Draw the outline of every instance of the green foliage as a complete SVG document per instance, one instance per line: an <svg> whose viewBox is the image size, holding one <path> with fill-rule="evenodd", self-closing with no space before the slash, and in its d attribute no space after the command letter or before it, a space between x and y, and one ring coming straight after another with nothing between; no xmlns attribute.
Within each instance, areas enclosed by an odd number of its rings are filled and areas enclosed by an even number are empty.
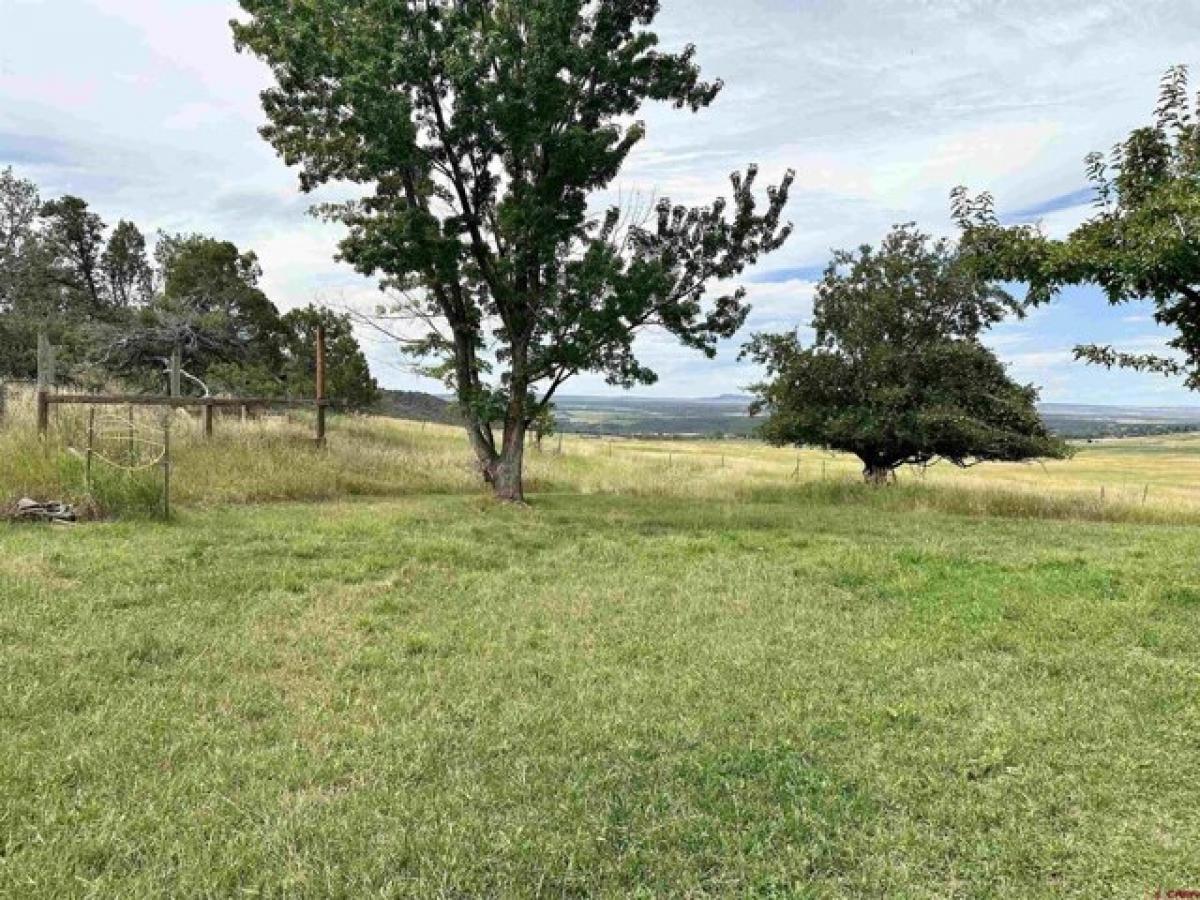
<svg viewBox="0 0 1200 900"><path fill-rule="evenodd" d="M1050 240L1033 226L1003 227L995 215L992 197L986 194L973 198L961 187L953 193L954 214L963 230L963 249L980 272L987 276L1027 283L1031 302L1049 302L1064 285L1091 283L1101 286L1112 304L1146 300L1154 305L1156 321L1177 331L1170 345L1182 358L1124 353L1112 347L1087 346L1076 348L1077 357L1100 365L1187 376L1188 387L1200 390L1200 123L1188 90L1188 71L1180 65L1166 72L1153 124L1135 130L1106 157L1096 152L1087 158L1087 172L1096 194L1096 214L1062 241Z"/></svg>
<svg viewBox="0 0 1200 900"><path fill-rule="evenodd" d="M347 318L311 307L282 316L260 286L262 271L256 255L228 242L197 234L159 235L151 263L144 235L134 223L122 220L110 231L84 200L72 196L42 204L36 185L7 169L0 171L0 377L30 379L37 373L37 335L44 330L55 346L60 381L100 388L117 379L136 391L164 392L169 358L177 346L182 352L186 392L221 392L249 396L313 396L315 323L324 321L328 338L328 388L330 398L357 409L371 406L379 392Z"/></svg>
<svg viewBox="0 0 1200 900"><path fill-rule="evenodd" d="M37 370L36 339L38 329L55 322L61 301L60 292L51 274L55 258L41 228L42 203L36 186L33 182L17 177L11 167L0 171L0 377L32 378ZM61 325L54 330L61 343L65 336Z"/></svg>
<svg viewBox="0 0 1200 900"><path fill-rule="evenodd" d="M279 315L276 308L259 286L262 270L257 257L252 251L242 252L235 244L199 235L162 235L155 250L164 287L157 303L165 312L210 322L228 336L264 357L263 362L275 362L270 357L279 328Z"/></svg>
<svg viewBox="0 0 1200 900"><path fill-rule="evenodd" d="M109 301L112 306L123 309L141 306L150 301L153 289L153 270L147 256L145 238L135 224L127 221L121 221L114 229L100 262Z"/></svg>
<svg viewBox="0 0 1200 900"><path fill-rule="evenodd" d="M212 366L222 366L221 372L239 382L258 382L264 374L275 386L267 395L279 394L281 387L280 323L278 311L258 285L262 272L254 253L240 251L234 244L200 235L160 235L154 252L162 291L109 327L94 329L93 354L102 370L140 381L161 391L167 362L178 347L193 391L206 382ZM134 265L131 271L113 263L121 281L135 285L149 274L149 266ZM245 369L239 375L228 367Z"/></svg>
<svg viewBox="0 0 1200 900"><path fill-rule="evenodd" d="M649 28L658 13L657 0L540 0L439 0L423 4L340 0L241 0L248 19L232 23L236 42L271 65L276 84L262 95L269 122L262 132L289 165L298 165L305 190L332 181L354 182L371 189L363 199L322 210L349 228L341 256L365 274L379 274L404 297L390 313L429 327L409 345L452 378L482 470L509 499L519 499L524 431L565 381L583 370L604 372L612 384L650 383L656 376L633 355L634 336L644 328L659 327L706 354L740 327L747 313L740 290L704 304L708 289L780 245L790 230L779 223L792 177L769 191L768 209L758 212L753 191L756 170L733 178L733 199L694 210L659 201L649 223L616 209L598 220L589 214L589 197L610 184L645 130L633 117L648 99L696 110L711 104L721 85L702 82L691 46L678 53L663 53ZM503 445L496 443L481 400L499 395L505 408ZM498 379L486 380L488 359L497 360Z"/></svg>
<svg viewBox="0 0 1200 900"><path fill-rule="evenodd" d="M315 391L316 353L317 325L324 326L326 349L326 397L348 408L362 410L374 406L381 397L377 382L371 375L367 361L354 334L351 317L327 309L311 305L287 312L280 320L281 351L284 361L283 373L289 392L294 396L313 396Z"/></svg>
<svg viewBox="0 0 1200 900"><path fill-rule="evenodd" d="M878 250L868 247L836 253L816 291L813 325L816 335L813 347L803 347L798 334L759 335L748 345L747 354L766 367L769 380L755 387L755 411L769 414L761 433L772 443L821 446L858 455L869 480L884 481L897 467L908 464L925 465L940 458L962 467L984 461L1017 461L1037 457L1063 457L1067 448L1048 434L1036 410L1037 390L1013 383L996 357L978 341L981 331L1021 308L1012 297L962 264L954 248L945 240L934 243L910 225L892 230Z"/></svg>
<svg viewBox="0 0 1200 900"><path fill-rule="evenodd" d="M538 406L538 413L531 423L530 428L534 435L537 446L540 448L544 439L553 436L558 429L558 425L555 406L553 404Z"/></svg>
<svg viewBox="0 0 1200 900"><path fill-rule="evenodd" d="M105 296L101 258L103 254L105 225L100 217L90 211L87 202L73 195L42 204L40 214L47 224L45 238L53 249L57 264L52 271L52 277L64 294L63 308L78 315L99 315L104 313L109 305Z"/></svg>
<svg viewBox="0 0 1200 900"><path fill-rule="evenodd" d="M30 181L18 178L11 167L0 170L0 310L7 308L17 300L16 287L12 279L16 273L16 266L23 252L34 239L35 227L41 207L41 202L36 185Z"/></svg>

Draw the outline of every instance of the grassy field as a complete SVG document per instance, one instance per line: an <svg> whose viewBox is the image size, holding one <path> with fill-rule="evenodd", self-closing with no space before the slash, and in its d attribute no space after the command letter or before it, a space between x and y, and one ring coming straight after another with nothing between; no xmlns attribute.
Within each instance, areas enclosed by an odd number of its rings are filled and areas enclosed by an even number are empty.
<svg viewBox="0 0 1200 900"><path fill-rule="evenodd" d="M311 423L299 415L240 423L236 418L218 419L215 442L204 442L197 417L179 413L172 417L174 499L185 506L478 493L479 480L460 429L391 419L335 417L327 451L313 448ZM932 507L952 512L1112 521L1200 524L1200 434L1082 443L1074 460L1041 464L994 464L964 471L946 465L900 473L901 491L892 491L887 502L894 507ZM814 485L856 493L861 465L855 458L819 451L772 448L750 440L645 440L570 436L549 438L541 451L531 450L527 457L528 480L533 493L611 494L726 501L751 500ZM7 426L0 426L0 503L23 496L74 500L103 514L152 515L158 504L161 473L155 468L133 476L98 463L92 491L85 490L82 459L87 423L83 409L56 408L50 440L44 445L36 437L28 404L14 403ZM100 420L98 448L116 462L125 462L124 411L119 409ZM151 437L161 431L161 415L147 412L138 416L139 432Z"/></svg>
<svg viewBox="0 0 1200 900"><path fill-rule="evenodd" d="M1087 447L1068 464L931 471L884 492L855 486L850 460L792 453L740 442L664 444L568 440L532 456L533 508L500 508L480 495L458 434L415 424L337 419L327 453L306 447L304 422L218 423L218 441L205 446L178 421L178 519L167 525L139 516L153 484L112 472L97 491L121 520L66 529L0 527L0 897L384 896L1141 897L1162 889L1200 888L1200 568L1200 444L1187 438ZM74 424L64 418L48 449L15 426L0 434L0 496L79 493Z"/></svg>

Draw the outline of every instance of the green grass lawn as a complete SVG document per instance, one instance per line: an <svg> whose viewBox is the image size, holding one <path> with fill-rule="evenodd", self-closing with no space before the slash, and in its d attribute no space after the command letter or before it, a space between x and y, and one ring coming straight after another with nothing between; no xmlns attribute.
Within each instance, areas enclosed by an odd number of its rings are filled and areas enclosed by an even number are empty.
<svg viewBox="0 0 1200 900"><path fill-rule="evenodd" d="M799 491L753 502L549 494L528 510L501 508L467 495L184 512L176 524L111 523L64 530L0 526L0 895L16 897L718 896L1141 897L1158 888L1200 888L1200 531L1188 527L969 517L891 507L889 499Z"/></svg>

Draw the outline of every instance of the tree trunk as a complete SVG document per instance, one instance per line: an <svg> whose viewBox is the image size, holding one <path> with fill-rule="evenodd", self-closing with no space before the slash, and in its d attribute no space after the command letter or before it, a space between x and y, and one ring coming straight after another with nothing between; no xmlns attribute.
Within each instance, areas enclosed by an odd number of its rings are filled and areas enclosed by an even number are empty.
<svg viewBox="0 0 1200 900"><path fill-rule="evenodd" d="M483 480L489 485L493 484L493 468L497 460L494 435L490 421L482 421L477 413L475 402L478 394L477 361L474 355L476 333L464 327L454 327L454 334L457 390L459 411Z"/></svg>
<svg viewBox="0 0 1200 900"><path fill-rule="evenodd" d="M455 332L457 362L458 393L464 422L484 480L492 489L496 498L503 501L521 504L525 502L523 490L523 458L527 426L526 407L525 350L523 346L513 348L512 377L509 384L511 394L505 416L503 442L498 452L491 422L483 422L474 411L473 402L477 391L476 364L473 359L473 335Z"/></svg>
<svg viewBox="0 0 1200 900"><path fill-rule="evenodd" d="M493 485L493 471L498 458L495 448L495 441L490 423L481 421L475 412L470 402L470 398L460 393L460 408L459 412L478 466L478 470L485 483L489 485Z"/></svg>
<svg viewBox="0 0 1200 900"><path fill-rule="evenodd" d="M491 467L491 483L496 498L503 501L520 504L525 504L523 488L523 462L526 432L525 412L523 398L519 401L511 403L507 417L502 451Z"/></svg>
<svg viewBox="0 0 1200 900"><path fill-rule="evenodd" d="M525 504L523 489L523 441L505 450L492 466L492 486L495 497L501 501L519 504Z"/></svg>
<svg viewBox="0 0 1200 900"><path fill-rule="evenodd" d="M867 462L864 468L864 477L867 484L876 487L881 487L889 485L892 481L894 468L885 464L874 462Z"/></svg>

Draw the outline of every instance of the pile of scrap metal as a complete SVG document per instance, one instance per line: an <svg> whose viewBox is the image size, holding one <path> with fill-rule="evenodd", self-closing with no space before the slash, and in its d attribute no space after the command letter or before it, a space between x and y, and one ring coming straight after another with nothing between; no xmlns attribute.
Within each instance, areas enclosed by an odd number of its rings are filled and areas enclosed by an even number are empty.
<svg viewBox="0 0 1200 900"><path fill-rule="evenodd" d="M49 502L43 503L27 498L19 500L8 517L15 521L62 523L75 523L78 519L78 515L72 505L56 502Z"/></svg>

